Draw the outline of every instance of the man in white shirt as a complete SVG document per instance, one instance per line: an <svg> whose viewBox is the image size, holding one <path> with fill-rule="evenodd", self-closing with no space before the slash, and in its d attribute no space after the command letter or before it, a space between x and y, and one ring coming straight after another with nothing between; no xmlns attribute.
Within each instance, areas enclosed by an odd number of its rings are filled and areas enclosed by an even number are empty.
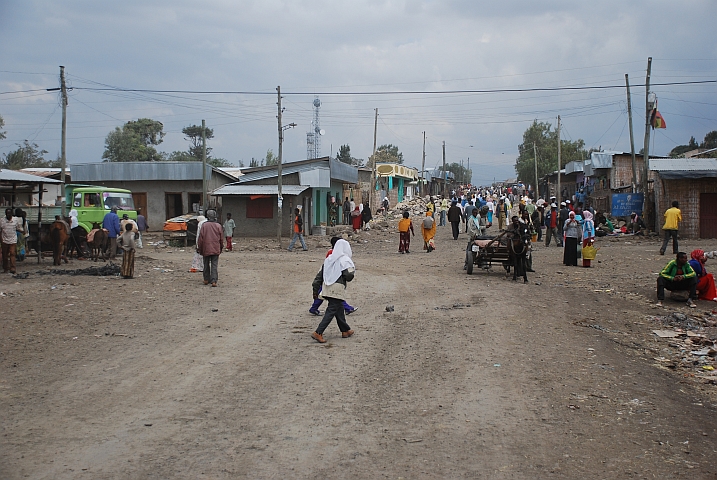
<svg viewBox="0 0 717 480"><path fill-rule="evenodd" d="M5 217L0 219L0 238L2 241L2 245L1 249L2 253L3 273L9 272L15 275L16 271L16 258L17 232L22 230L18 222L17 218L12 215L12 208L7 208L5 212Z"/></svg>

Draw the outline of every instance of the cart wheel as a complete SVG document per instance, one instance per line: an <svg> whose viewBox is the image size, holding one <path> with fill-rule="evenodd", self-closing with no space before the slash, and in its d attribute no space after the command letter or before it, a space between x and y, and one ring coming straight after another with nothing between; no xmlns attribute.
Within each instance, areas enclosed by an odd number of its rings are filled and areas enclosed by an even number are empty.
<svg viewBox="0 0 717 480"><path fill-rule="evenodd" d="M468 275L472 275L473 271L474 261L474 255L472 251L468 251L467 253L466 251L466 272Z"/></svg>

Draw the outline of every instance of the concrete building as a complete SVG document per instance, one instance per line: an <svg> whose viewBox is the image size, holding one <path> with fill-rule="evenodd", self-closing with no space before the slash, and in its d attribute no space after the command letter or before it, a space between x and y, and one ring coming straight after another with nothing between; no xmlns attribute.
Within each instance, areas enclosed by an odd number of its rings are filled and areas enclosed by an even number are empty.
<svg viewBox="0 0 717 480"><path fill-rule="evenodd" d="M358 168L327 157L282 164L282 236L290 236L292 232L294 208L301 206L305 233L322 234L328 221L328 207L333 196L341 207L345 184L354 185L358 184ZM223 207L223 214L231 213L237 225L234 235L260 237L276 235L278 226L278 167L275 165L243 169L240 181L219 187L212 191L212 195ZM343 214L339 207L339 222Z"/></svg>
<svg viewBox="0 0 717 480"><path fill-rule="evenodd" d="M202 202L203 176L201 162L101 162L103 163L72 164L72 179L74 183L80 183L127 189L132 191L135 208L141 208L152 230L157 230L168 219L185 213L197 211ZM208 193L226 183L235 182L238 178L217 168L208 165L206 169L207 187ZM221 203L212 203L210 197L210 207L221 208Z"/></svg>
<svg viewBox="0 0 717 480"><path fill-rule="evenodd" d="M654 229L661 232L664 211L670 208L672 201L678 201L682 212L683 221L680 227L680 235L689 238L717 238L717 159L711 158L651 159L649 164L654 187L654 193L656 217Z"/></svg>

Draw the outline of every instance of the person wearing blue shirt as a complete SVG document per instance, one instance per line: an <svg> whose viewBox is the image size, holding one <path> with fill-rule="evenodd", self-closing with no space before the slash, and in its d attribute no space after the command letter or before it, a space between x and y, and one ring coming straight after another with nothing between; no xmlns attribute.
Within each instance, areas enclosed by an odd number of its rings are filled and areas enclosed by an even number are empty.
<svg viewBox="0 0 717 480"><path fill-rule="evenodd" d="M117 251L117 236L121 234L120 222L117 213L117 207L112 207L111 211L104 216L102 224L103 228L108 231L109 245L110 250L109 255L109 259L115 259Z"/></svg>

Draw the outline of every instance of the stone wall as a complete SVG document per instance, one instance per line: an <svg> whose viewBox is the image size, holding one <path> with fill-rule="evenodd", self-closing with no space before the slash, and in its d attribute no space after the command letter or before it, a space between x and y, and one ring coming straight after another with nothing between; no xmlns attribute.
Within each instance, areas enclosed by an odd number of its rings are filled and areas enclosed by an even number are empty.
<svg viewBox="0 0 717 480"><path fill-rule="evenodd" d="M656 209L656 222L661 235L664 221L663 213L671 206L672 201L679 201L679 207L682 213L683 221L680 227L680 236L687 238L700 238L700 193L717 193L717 180L713 178L670 180L663 180L653 173Z"/></svg>

